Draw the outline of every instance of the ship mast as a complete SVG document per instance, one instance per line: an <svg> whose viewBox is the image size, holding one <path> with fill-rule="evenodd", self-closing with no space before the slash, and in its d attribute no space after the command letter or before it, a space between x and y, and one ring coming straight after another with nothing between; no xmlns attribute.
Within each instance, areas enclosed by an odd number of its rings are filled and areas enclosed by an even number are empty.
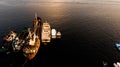
<svg viewBox="0 0 120 67"><path fill-rule="evenodd" d="M36 32L36 28L38 23L37 17L37 13L35 13L35 15L33 23L33 32L35 33Z"/></svg>
<svg viewBox="0 0 120 67"><path fill-rule="evenodd" d="M37 13L35 13L35 20L37 20Z"/></svg>

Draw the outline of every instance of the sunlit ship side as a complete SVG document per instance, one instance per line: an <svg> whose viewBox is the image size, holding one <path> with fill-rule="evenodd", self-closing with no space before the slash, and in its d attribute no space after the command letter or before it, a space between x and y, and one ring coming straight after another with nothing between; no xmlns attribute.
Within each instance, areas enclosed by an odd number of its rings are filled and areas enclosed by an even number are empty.
<svg viewBox="0 0 120 67"><path fill-rule="evenodd" d="M32 60L34 58L38 51L40 47L40 40L38 36L34 34L31 35L29 34L30 37L28 37L27 42L24 46L23 48L23 52L24 56L30 60Z"/></svg>
<svg viewBox="0 0 120 67"><path fill-rule="evenodd" d="M39 31L40 27L40 24L41 20L38 16L37 18L37 15L35 15L35 18L33 22L33 26L31 30L31 28L28 28L28 33L29 33L27 37L26 38L26 44L25 42L24 46L22 50L23 50L23 55L30 60L32 60L36 55L37 54L40 47L40 38L39 34L40 30Z"/></svg>
<svg viewBox="0 0 120 67"><path fill-rule="evenodd" d="M44 22L42 25L41 37L42 43L49 43L51 40L51 31L50 24L48 22Z"/></svg>

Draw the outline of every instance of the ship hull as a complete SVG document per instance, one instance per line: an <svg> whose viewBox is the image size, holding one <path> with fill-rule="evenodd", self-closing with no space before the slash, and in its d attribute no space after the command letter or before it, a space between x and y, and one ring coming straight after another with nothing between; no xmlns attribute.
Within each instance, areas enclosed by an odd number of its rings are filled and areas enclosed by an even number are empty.
<svg viewBox="0 0 120 67"><path fill-rule="evenodd" d="M40 47L40 39L36 39L35 45L33 46L24 47L23 50L23 54L27 59L32 60L36 55L37 54ZM33 47L34 50L35 48L35 53L29 53L25 52L26 50L25 49L29 47L30 49L27 50L31 51Z"/></svg>

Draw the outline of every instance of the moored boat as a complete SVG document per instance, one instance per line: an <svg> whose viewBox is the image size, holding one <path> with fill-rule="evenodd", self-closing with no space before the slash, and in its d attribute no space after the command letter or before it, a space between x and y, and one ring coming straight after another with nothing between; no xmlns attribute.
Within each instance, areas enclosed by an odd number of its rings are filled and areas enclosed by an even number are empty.
<svg viewBox="0 0 120 67"><path fill-rule="evenodd" d="M34 41L32 45L25 45L23 49L23 52L24 56L30 60L32 60L36 55L40 47L40 39L38 38L36 38L35 43Z"/></svg>
<svg viewBox="0 0 120 67"><path fill-rule="evenodd" d="M51 31L50 24L48 22L44 22L42 25L41 37L42 43L49 43L51 40Z"/></svg>
<svg viewBox="0 0 120 67"><path fill-rule="evenodd" d="M32 29L30 28L28 28L28 36L26 38L23 49L21 50L23 50L23 54L27 59L32 60L36 55L37 54L40 47L40 36L38 35L39 33L39 29L40 25L39 27L40 23L40 19L36 16L38 15L35 15L34 23Z"/></svg>
<svg viewBox="0 0 120 67"><path fill-rule="evenodd" d="M56 39L56 31L57 33L56 29L52 29L51 31L52 39Z"/></svg>
<svg viewBox="0 0 120 67"><path fill-rule="evenodd" d="M56 36L58 37L56 38L61 38L61 32L57 32Z"/></svg>

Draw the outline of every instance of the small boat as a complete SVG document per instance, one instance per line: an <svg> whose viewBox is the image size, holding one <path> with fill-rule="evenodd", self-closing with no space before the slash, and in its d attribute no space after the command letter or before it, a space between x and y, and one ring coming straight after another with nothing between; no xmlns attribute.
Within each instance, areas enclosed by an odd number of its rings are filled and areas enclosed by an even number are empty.
<svg viewBox="0 0 120 67"><path fill-rule="evenodd" d="M52 29L51 31L52 39L61 38L61 32L57 32L56 29Z"/></svg>
<svg viewBox="0 0 120 67"><path fill-rule="evenodd" d="M61 38L61 33L59 32L57 32L56 36L58 37L56 38Z"/></svg>
<svg viewBox="0 0 120 67"><path fill-rule="evenodd" d="M116 43L115 45L118 50L120 50L120 43Z"/></svg>
<svg viewBox="0 0 120 67"><path fill-rule="evenodd" d="M52 39L56 39L56 29L52 29L51 31Z"/></svg>

